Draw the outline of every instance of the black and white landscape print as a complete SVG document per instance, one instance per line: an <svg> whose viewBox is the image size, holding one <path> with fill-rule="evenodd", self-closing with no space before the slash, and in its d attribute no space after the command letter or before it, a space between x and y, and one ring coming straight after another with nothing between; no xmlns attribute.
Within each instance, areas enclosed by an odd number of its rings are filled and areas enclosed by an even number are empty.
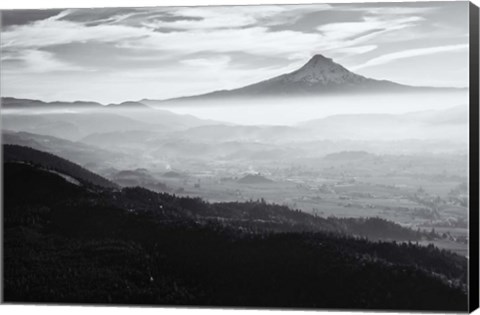
<svg viewBox="0 0 480 315"><path fill-rule="evenodd" d="M1 12L1 117L3 161L3 285L5 302L166 305L275 308L467 311L468 275L468 47L468 2L445 2L122 8L31 10L5 10Z"/></svg>

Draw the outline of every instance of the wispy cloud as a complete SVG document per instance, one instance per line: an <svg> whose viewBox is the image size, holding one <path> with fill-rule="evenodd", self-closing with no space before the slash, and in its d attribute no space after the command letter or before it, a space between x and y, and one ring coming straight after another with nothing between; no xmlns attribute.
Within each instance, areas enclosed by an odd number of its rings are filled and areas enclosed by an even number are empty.
<svg viewBox="0 0 480 315"><path fill-rule="evenodd" d="M73 22L54 19L49 19L40 21L27 25L20 26L13 29L2 32L2 48L7 49L36 48L54 45L91 41L110 42L117 42L121 40L136 37L141 37L146 35L146 31L139 28L117 25L107 25L87 26Z"/></svg>
<svg viewBox="0 0 480 315"><path fill-rule="evenodd" d="M207 58L185 59L180 61L182 64L195 67L205 67L218 69L222 69L226 67L230 63L231 59L229 56L214 56L216 57Z"/></svg>
<svg viewBox="0 0 480 315"><path fill-rule="evenodd" d="M387 15L391 17L398 16L409 16L414 15L431 13L439 10L439 8L434 6L408 6L408 4L403 3L401 4L397 3L391 4L385 3L383 4L387 6L367 6L363 7L359 6L352 8L351 6L348 10L353 10L362 11L370 15L387 16Z"/></svg>
<svg viewBox="0 0 480 315"><path fill-rule="evenodd" d="M366 52L372 50L388 40L385 36L397 33L397 42L403 39L398 33L406 29L413 28L425 18L414 16L409 17L394 17L390 18L382 17L366 17L361 21L354 22L332 23L321 26L317 28L324 40L330 44L323 48L341 56L350 51L352 55L359 52Z"/></svg>
<svg viewBox="0 0 480 315"><path fill-rule="evenodd" d="M1 59L3 67L2 71L7 73L16 72L20 69L20 72L25 73L47 73L58 72L87 71L91 71L91 70L59 60L51 53L44 51L30 49L12 53L4 52Z"/></svg>
<svg viewBox="0 0 480 315"><path fill-rule="evenodd" d="M337 55L338 54L343 54L348 56L355 55L363 54L374 50L379 46L375 45L364 45L362 46L356 46L340 48L336 50Z"/></svg>
<svg viewBox="0 0 480 315"><path fill-rule="evenodd" d="M413 49L392 53L387 54L371 59L364 63L357 66L352 67L352 70L356 70L368 67L381 65L389 63L397 60L427 55L449 52L468 50L469 44L460 44L458 45L451 45L432 47L427 48Z"/></svg>
<svg viewBox="0 0 480 315"><path fill-rule="evenodd" d="M253 11L248 7L221 7L213 9L208 7L187 7L174 9L170 9L168 12L175 16L180 16L185 18L171 21L170 19L166 20L161 18L154 21L145 22L143 25L154 29L159 28L170 28L184 30L191 30L227 28L233 28L242 27L255 24L261 17L271 17L285 10L279 6L266 6Z"/></svg>
<svg viewBox="0 0 480 315"><path fill-rule="evenodd" d="M62 13L56 17L17 27L2 33L2 49L31 49L73 43L95 42L114 43L117 47L138 50L144 49L178 53L180 55L206 51L217 53L239 51L256 54L270 55L291 53L301 50L314 50L319 43L321 38L320 34L315 34L290 31L271 32L267 27L260 27L256 26L232 29L225 27L213 30L209 28L234 25L240 26L256 22L257 18L261 18L277 12L283 12L285 8L265 10L260 7L256 17L252 18L245 14L240 14L235 18L234 13L224 16L213 9L191 10L190 15L203 16L202 20L181 20L167 23L159 22L155 25L137 27L119 24L102 24L89 26L84 23L74 22L61 19L69 14L68 10ZM172 24L182 26L184 30L169 32L158 32L155 28ZM288 45L279 45L279 43L288 43ZM233 8L228 10L234 12Z"/></svg>
<svg viewBox="0 0 480 315"><path fill-rule="evenodd" d="M253 6L238 6L208 7L191 7L171 8L166 11L170 16L179 17L183 17L183 19L169 19L161 18L154 21L144 23L143 25L156 28L168 28L188 30L233 28L258 26L259 23L262 26L271 26L279 24L287 24L292 23L297 20L305 14L312 11L328 10L331 6L327 4L316 4L312 5L295 5L285 6L275 5Z"/></svg>
<svg viewBox="0 0 480 315"><path fill-rule="evenodd" d="M194 30L187 32L175 32L163 33L155 32L141 38L126 39L117 45L120 47L134 49L142 49L155 50L181 54L189 54L203 52L219 53L238 52L243 52L251 54L270 56L286 55L300 51L316 51L322 43L320 35L291 31L271 32L265 27L249 27L251 28L233 29L220 29L213 32L202 30Z"/></svg>
<svg viewBox="0 0 480 315"><path fill-rule="evenodd" d="M34 89L39 78L49 82L62 82L62 91L58 90L54 84L45 84L36 90L43 95L77 95L74 99L81 99L84 92L97 93L88 96L105 102L129 99L134 91L152 98L171 97L236 87L291 71L304 63L314 54L320 53L339 61L350 69L368 68L363 75L391 79L401 77L404 83L414 82L410 77L428 81L433 67L433 63L421 71L406 73L390 64L395 60L417 57L428 54L462 51L468 46L467 4L376 4L228 6L134 8L72 9L25 15L18 11L9 12L9 27L2 29L1 35L3 83L4 91L19 90L18 82L30 82L29 86ZM111 95L104 87L110 83Z"/></svg>
<svg viewBox="0 0 480 315"><path fill-rule="evenodd" d="M386 19L377 17L365 17L363 21L357 22L334 23L323 25L317 28L324 36L337 39L338 40L353 40L371 32L388 31L394 31L396 30L414 26L416 22L424 20L422 17L412 16L411 17Z"/></svg>

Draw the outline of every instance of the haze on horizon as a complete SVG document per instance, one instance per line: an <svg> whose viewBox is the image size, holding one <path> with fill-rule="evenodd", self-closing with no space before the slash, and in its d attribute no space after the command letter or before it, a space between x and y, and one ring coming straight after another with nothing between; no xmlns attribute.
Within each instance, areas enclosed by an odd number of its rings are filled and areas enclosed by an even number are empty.
<svg viewBox="0 0 480 315"><path fill-rule="evenodd" d="M306 121L341 115L361 115L376 114L399 115L428 111L433 113L454 108L464 108L468 111L468 90L448 93L425 93L413 94L405 93L377 95L366 95L311 97L280 99L264 99L250 102L232 101L225 104L202 102L189 105L173 105L163 107L160 109L183 115L192 115L199 118L241 125L282 125L293 126Z"/></svg>
<svg viewBox="0 0 480 315"><path fill-rule="evenodd" d="M312 56L319 53L331 58L358 74L377 79L385 79L408 85L468 87L468 2L421 2L417 3L390 3L198 7L109 8L49 10L2 10L1 58L2 74L1 78L2 96L38 99L46 101L67 101L82 100L108 103L145 99L163 99L204 93L216 90L237 88L297 69ZM440 104L440 109L464 103L462 98L457 101ZM423 102L425 109L438 107L437 101Z"/></svg>

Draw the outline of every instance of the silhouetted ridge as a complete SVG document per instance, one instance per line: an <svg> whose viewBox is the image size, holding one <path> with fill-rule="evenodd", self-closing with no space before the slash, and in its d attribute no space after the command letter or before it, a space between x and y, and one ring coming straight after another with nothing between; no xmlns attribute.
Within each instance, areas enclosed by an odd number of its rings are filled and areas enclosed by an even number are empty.
<svg viewBox="0 0 480 315"><path fill-rule="evenodd" d="M22 162L40 166L46 169L56 171L66 175L70 176L84 184L91 184L106 188L118 188L118 186L110 181L76 164L52 154L44 152L27 147L15 145L3 145L3 158L5 162Z"/></svg>

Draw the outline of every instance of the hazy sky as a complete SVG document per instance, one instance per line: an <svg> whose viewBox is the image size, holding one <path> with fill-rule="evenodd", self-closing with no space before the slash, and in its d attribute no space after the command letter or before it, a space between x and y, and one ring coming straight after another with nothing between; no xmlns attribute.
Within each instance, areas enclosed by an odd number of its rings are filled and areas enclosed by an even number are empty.
<svg viewBox="0 0 480 315"><path fill-rule="evenodd" d="M312 55L320 53L358 73L372 78L393 80L403 84L438 86L468 87L468 2L436 2L404 3L341 4L258 6L128 8L2 11L1 70L2 95L47 100L93 100L105 103L146 98L159 99L202 93L214 90L236 88L294 70L308 61Z"/></svg>

